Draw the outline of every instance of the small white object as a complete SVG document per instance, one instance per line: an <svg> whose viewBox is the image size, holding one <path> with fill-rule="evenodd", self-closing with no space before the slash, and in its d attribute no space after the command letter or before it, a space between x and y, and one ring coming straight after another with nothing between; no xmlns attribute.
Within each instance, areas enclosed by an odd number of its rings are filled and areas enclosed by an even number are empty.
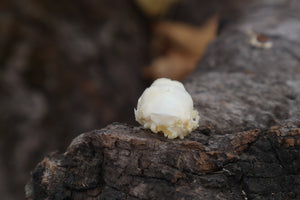
<svg viewBox="0 0 300 200"><path fill-rule="evenodd" d="M137 109L134 110L135 114L136 121L137 121L146 128L151 129L153 133L163 132L166 137L173 139L178 137L182 139L192 131L198 127L198 123L200 118L197 111L193 109L193 101L189 93L185 89L182 83L172 80L165 78L160 78L153 82L151 86L145 90L141 96L138 101Z"/></svg>
<svg viewBox="0 0 300 200"><path fill-rule="evenodd" d="M250 35L249 43L253 46L259 48L269 49L272 48L273 44L267 37L262 34L257 34L250 30L248 32L249 37Z"/></svg>

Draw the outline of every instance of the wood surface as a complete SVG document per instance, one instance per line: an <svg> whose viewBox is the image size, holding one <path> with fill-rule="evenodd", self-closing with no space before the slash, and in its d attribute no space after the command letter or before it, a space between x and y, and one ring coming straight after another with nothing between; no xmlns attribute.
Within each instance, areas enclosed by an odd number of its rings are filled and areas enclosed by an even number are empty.
<svg viewBox="0 0 300 200"><path fill-rule="evenodd" d="M55 153L45 157L32 172L31 178L25 188L27 199L167 199L201 199L209 200L272 199L279 200L300 198L300 58L300 2L295 0L259 0L239 9L243 14L237 22L226 27L217 39L210 46L196 70L184 83L194 100L195 106L201 116L199 128L184 139L167 140L162 134L155 134L141 127L118 123L114 123L102 129L85 133L75 138L63 154ZM251 45L249 31L262 34L273 44L270 49L261 48Z"/></svg>

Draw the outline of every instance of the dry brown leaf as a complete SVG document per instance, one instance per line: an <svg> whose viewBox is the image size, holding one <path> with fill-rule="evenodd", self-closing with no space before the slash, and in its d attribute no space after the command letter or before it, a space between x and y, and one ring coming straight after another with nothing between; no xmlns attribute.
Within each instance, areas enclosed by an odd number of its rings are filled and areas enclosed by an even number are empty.
<svg viewBox="0 0 300 200"><path fill-rule="evenodd" d="M176 80L181 80L186 76L194 69L195 63L196 63L195 58L191 57L190 57L179 52L174 51L172 52L171 52L167 55L159 57L153 60L150 67L145 68L143 71L143 76L154 80L155 79L163 77L170 78Z"/></svg>
<svg viewBox="0 0 300 200"><path fill-rule="evenodd" d="M135 0L136 3L145 14L150 17L158 17L166 13L168 10L172 5L181 0Z"/></svg>
<svg viewBox="0 0 300 200"><path fill-rule="evenodd" d="M154 28L153 49L159 56L153 60L150 66L144 69L143 73L146 78L154 79L162 77L166 77L177 80L181 80L189 74L195 68L196 64L202 56L208 44L216 37L218 24L218 19L217 14L208 20L205 24L199 27L177 22L159 22Z"/></svg>

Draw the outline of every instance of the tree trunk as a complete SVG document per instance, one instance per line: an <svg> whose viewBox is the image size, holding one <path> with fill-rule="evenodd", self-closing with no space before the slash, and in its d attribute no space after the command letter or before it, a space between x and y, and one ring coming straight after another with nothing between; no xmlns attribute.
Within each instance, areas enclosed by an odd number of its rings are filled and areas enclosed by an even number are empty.
<svg viewBox="0 0 300 200"><path fill-rule="evenodd" d="M192 96L201 118L199 128L184 139L171 140L164 138L162 134L155 134L140 127L134 127L124 124L114 123L103 129L85 133L74 139L64 154L55 153L44 158L33 171L31 178L25 188L27 199L203 199L207 200L259 199L300 199L300 45L300 2L295 0L259 0L241 8L240 12L243 13L238 22L225 29L218 38L209 48L196 70L185 82L185 86Z"/></svg>

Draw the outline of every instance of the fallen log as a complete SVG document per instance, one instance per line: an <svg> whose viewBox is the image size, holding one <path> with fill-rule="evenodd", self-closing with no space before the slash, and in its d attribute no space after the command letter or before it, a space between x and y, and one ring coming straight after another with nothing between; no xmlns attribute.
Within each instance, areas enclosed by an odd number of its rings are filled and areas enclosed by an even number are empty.
<svg viewBox="0 0 300 200"><path fill-rule="evenodd" d="M54 153L44 158L32 172L31 178L25 188L27 199L220 199L279 199L300 199L300 54L300 3L295 0L262 0L253 2L240 10L243 15L238 22L226 28L218 38L210 47L194 73L185 82L185 86L192 96L201 118L199 128L184 139L168 140L161 135L142 128L118 123L111 124L105 128L85 133L74 139L64 154Z"/></svg>

